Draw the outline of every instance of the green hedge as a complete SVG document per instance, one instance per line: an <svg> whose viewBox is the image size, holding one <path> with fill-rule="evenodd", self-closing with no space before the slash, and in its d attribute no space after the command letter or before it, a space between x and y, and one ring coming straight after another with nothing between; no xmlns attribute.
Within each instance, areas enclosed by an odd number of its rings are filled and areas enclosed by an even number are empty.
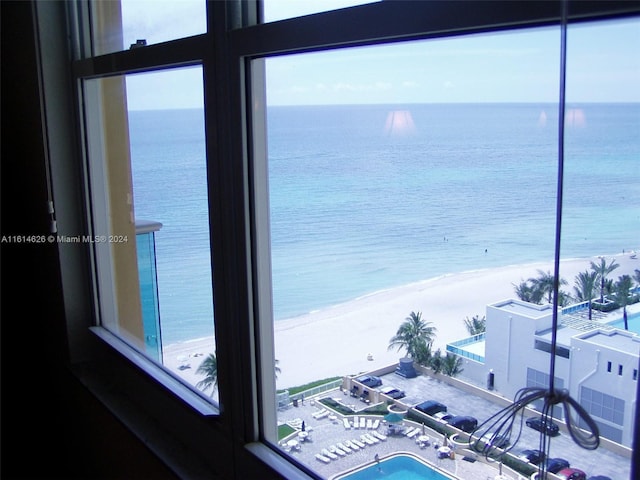
<svg viewBox="0 0 640 480"><path fill-rule="evenodd" d="M349 408L337 402L331 398L324 398L318 401L328 407L345 416L354 415L355 413ZM360 415L364 414L369 415L385 415L390 412L388 412L386 404L380 403L381 404L376 404L358 412L357 414Z"/></svg>
<svg viewBox="0 0 640 480"><path fill-rule="evenodd" d="M285 438L296 431L294 428L287 424L283 424L278 426L278 441L283 440L281 439Z"/></svg>
<svg viewBox="0 0 640 480"><path fill-rule="evenodd" d="M299 393L325 384L330 383L342 378L343 377L333 377L325 379L319 380L302 385L286 389L287 390L278 390L277 393L282 393L288 390L291 397Z"/></svg>

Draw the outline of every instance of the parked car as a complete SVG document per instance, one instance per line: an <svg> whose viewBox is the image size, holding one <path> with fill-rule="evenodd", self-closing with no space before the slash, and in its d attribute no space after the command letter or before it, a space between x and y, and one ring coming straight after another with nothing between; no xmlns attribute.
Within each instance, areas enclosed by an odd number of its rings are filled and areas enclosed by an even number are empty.
<svg viewBox="0 0 640 480"><path fill-rule="evenodd" d="M434 400L428 400L415 406L414 408L428 415L434 416L433 415L439 412L447 412L447 407L443 404Z"/></svg>
<svg viewBox="0 0 640 480"><path fill-rule="evenodd" d="M448 420L449 425L457 428L467 433L473 432L476 428L478 424L478 420L474 417L470 416L455 416Z"/></svg>
<svg viewBox="0 0 640 480"><path fill-rule="evenodd" d="M440 421L442 422L446 422L452 418L454 417L454 415L445 411L443 412L438 412L432 415L435 419Z"/></svg>
<svg viewBox="0 0 640 480"><path fill-rule="evenodd" d="M379 377L371 375L363 375L361 376L356 378L355 380L360 383L370 388L377 387L381 385L382 385L382 381Z"/></svg>
<svg viewBox="0 0 640 480"><path fill-rule="evenodd" d="M406 396L405 392L398 389L394 387L388 386L380 389L379 391L384 394L394 399L400 399Z"/></svg>
<svg viewBox="0 0 640 480"><path fill-rule="evenodd" d="M540 432L542 432L549 436L555 436L559 434L559 426L550 419L543 420L543 417L531 417L526 420L526 425L531 428Z"/></svg>
<svg viewBox="0 0 640 480"><path fill-rule="evenodd" d="M535 465L537 465L544 461L545 457L545 453L540 450L534 449L525 449L527 450L522 450L519 454L518 458L522 460L526 461Z"/></svg>
<svg viewBox="0 0 640 480"><path fill-rule="evenodd" d="M557 473L561 470L566 469L570 467L570 463L566 460L561 458L550 458L546 460L546 470L551 473Z"/></svg>
<svg viewBox="0 0 640 480"><path fill-rule="evenodd" d="M556 474L561 478L568 480L586 480L586 473L580 469L574 468L566 468L561 470Z"/></svg>
<svg viewBox="0 0 640 480"><path fill-rule="evenodd" d="M492 439L493 434L486 434L480 439L485 445L484 451L491 449L495 447L500 448L505 448L509 445L509 441L504 435L500 435Z"/></svg>

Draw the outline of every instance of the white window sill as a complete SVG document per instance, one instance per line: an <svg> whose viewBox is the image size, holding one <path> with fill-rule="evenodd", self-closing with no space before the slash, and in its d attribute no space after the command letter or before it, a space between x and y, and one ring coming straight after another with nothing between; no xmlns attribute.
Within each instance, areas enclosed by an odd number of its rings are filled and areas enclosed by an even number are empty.
<svg viewBox="0 0 640 480"><path fill-rule="evenodd" d="M119 353L133 364L175 396L179 398L201 415L205 417L220 416L219 408L192 390L178 379L148 358L134 349L115 335L102 327L91 327L90 330L99 338Z"/></svg>

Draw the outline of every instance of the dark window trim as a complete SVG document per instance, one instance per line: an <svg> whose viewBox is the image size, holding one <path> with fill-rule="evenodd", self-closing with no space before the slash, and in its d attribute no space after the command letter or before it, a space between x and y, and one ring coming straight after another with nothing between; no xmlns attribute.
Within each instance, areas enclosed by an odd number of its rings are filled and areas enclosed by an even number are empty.
<svg viewBox="0 0 640 480"><path fill-rule="evenodd" d="M324 50L349 46L360 46L402 41L432 38L442 38L479 33L488 33L527 28L559 25L561 20L561 2L543 0L527 1L499 1L499 9L494 1L480 0L460 0L453 2L449 0L432 0L427 2L404 0L378 2L232 30L230 39L234 55L256 57ZM639 14L640 2L616 1L570 1L568 19L569 23L618 18Z"/></svg>

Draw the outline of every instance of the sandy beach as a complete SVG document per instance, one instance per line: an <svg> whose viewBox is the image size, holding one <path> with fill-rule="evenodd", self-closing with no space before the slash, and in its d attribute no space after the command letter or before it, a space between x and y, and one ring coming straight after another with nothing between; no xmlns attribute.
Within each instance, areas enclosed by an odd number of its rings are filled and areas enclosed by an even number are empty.
<svg viewBox="0 0 640 480"><path fill-rule="evenodd" d="M275 322L275 350L281 372L278 376L277 388L286 388L329 377L364 372L392 364L404 355L404 351L387 350L389 340L411 311L422 312L423 319L432 323L437 329L434 347L444 349L446 344L468 336L464 323L465 317L484 316L486 305L510 298L516 298L513 285L529 278L538 276L538 270L553 271L553 260L546 262L451 274L373 293L348 302L294 318ZM166 346L164 350L165 365L192 384L201 379L195 372L203 357L214 350L213 339L198 339ZM562 289L573 294L574 277L579 273L590 269L590 261L599 262L599 257L562 260L559 275L569 283ZM640 269L640 259L627 254L605 255L608 264L613 258L620 266L609 277L615 281L622 274L633 275L634 269Z"/></svg>

